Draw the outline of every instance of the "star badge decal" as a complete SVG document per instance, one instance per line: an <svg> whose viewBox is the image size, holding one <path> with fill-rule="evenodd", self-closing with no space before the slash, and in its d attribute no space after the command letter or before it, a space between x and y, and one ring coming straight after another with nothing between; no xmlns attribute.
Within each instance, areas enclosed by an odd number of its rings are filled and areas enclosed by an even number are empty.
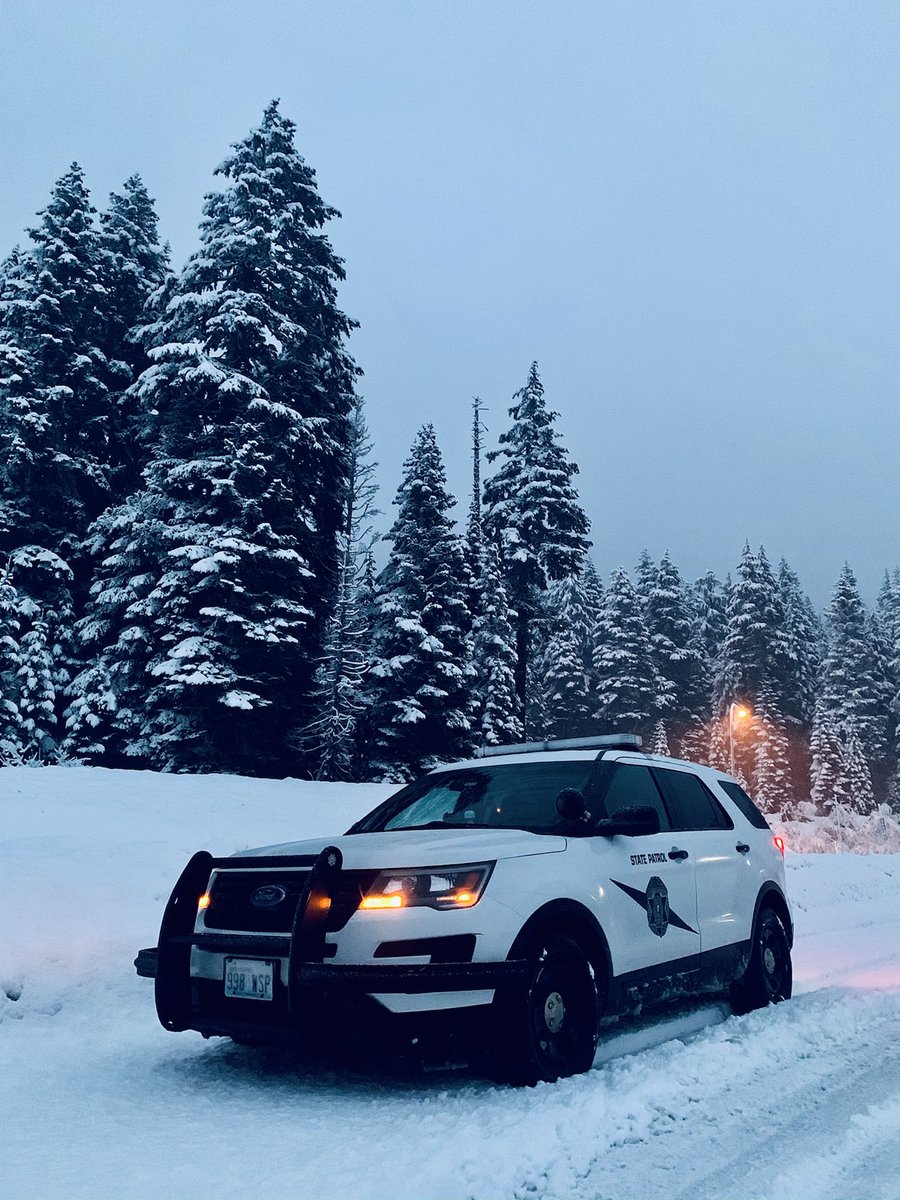
<svg viewBox="0 0 900 1200"><path fill-rule="evenodd" d="M650 930L658 937L663 937L670 925L695 934L699 933L670 909L667 886L658 876L652 876L648 883L646 891L642 891L613 879L611 881L645 910Z"/></svg>

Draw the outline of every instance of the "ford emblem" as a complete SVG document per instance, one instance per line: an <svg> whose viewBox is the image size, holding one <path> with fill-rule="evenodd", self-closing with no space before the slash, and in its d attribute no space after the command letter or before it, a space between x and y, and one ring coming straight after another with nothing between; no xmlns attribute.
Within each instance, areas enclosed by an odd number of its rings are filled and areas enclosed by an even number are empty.
<svg viewBox="0 0 900 1200"><path fill-rule="evenodd" d="M256 908L271 908L276 906L286 899L288 893L282 886L275 884L265 884L254 891L250 897L250 903Z"/></svg>

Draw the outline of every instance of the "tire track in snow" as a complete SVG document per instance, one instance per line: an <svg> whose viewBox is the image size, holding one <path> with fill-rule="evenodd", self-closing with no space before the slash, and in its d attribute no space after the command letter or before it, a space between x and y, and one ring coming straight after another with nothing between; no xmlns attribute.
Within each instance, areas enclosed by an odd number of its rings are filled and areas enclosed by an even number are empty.
<svg viewBox="0 0 900 1200"><path fill-rule="evenodd" d="M893 1096L884 1103L868 1105L864 1112L853 1114L843 1135L825 1146L821 1144L779 1175L767 1197L773 1200L794 1200L801 1195L807 1200L895 1200L900 1194L900 1094L895 1076Z"/></svg>
<svg viewBox="0 0 900 1200"><path fill-rule="evenodd" d="M852 1172L851 1149L862 1144L863 1130L884 1128L881 1118L865 1116L870 1105L881 1105L888 1118L897 1097L900 1074L900 992L869 996L834 989L720 1025L683 1043L675 1042L615 1064L588 1077L594 1094L585 1096L584 1111L598 1116L592 1137L589 1120L561 1125L555 1160L522 1175L513 1195L553 1200L723 1200L821 1200L810 1183L829 1146L839 1143L850 1124L855 1131L842 1158L837 1155L830 1169L836 1180L833 1200L878 1196L898 1200L896 1158L884 1157L884 1175L878 1179L874 1161L856 1173L862 1188L855 1193L844 1186L843 1163ZM782 1166L800 1154L797 1176L782 1173ZM821 1199L832 1200L832 1193L824 1189Z"/></svg>

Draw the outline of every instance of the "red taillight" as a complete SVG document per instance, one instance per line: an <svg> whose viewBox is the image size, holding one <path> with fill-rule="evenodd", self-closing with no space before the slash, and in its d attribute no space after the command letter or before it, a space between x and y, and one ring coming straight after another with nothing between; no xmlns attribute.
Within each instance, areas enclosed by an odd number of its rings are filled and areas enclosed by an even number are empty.
<svg viewBox="0 0 900 1200"><path fill-rule="evenodd" d="M775 845L781 853L783 857L785 853L785 844L783 839L779 836L774 836L773 840Z"/></svg>

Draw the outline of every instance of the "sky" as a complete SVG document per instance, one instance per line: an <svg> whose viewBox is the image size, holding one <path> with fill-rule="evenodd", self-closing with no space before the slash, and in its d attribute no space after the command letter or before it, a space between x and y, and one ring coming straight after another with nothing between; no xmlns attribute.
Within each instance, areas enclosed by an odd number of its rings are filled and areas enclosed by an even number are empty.
<svg viewBox="0 0 900 1200"><path fill-rule="evenodd" d="M387 524L403 461L419 425L434 422L463 520L470 487L471 401L478 394L487 406L488 449L508 426L508 408L536 359L563 443L579 466L578 488L593 527L593 556L601 573L668 550L687 577L733 569L745 539L790 562L817 604L824 604L846 559L873 600L885 568L900 565L900 251L896 234L900 168L900 7L896 3L672 2L665 0L451 0L152 0L0 0L0 255L18 242L71 160L81 162L97 205L131 173L140 172L154 198L178 267L195 248L202 201L230 144L254 127L273 96L298 126L298 147L316 171L322 196L344 214L328 231L348 270L341 306L361 324L350 346L360 366Z"/></svg>

